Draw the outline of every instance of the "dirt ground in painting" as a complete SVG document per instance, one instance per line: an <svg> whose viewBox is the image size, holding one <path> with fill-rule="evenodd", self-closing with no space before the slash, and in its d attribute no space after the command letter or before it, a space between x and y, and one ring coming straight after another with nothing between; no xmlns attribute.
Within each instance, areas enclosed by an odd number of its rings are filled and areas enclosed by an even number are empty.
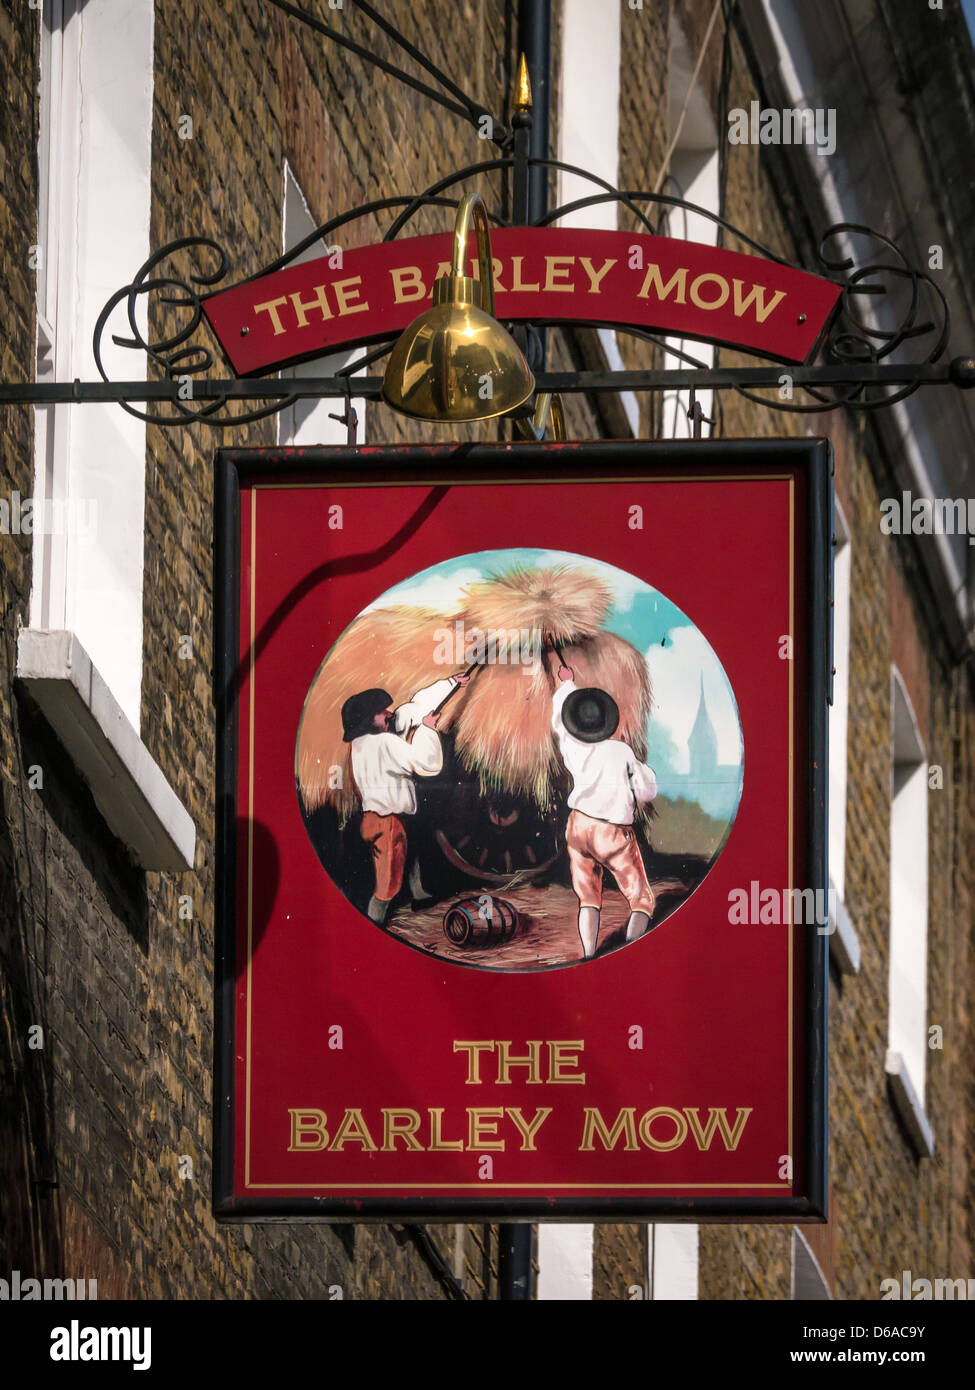
<svg viewBox="0 0 975 1390"><path fill-rule="evenodd" d="M578 902L572 890L554 883L542 888L526 884L496 893L515 908L519 921L511 941L488 945L458 946L449 940L443 930L444 915L464 894L424 909L399 908L386 924L386 929L400 940L441 958L484 969L524 971L570 964L584 959L577 927ZM625 900L615 888L604 890L597 956L623 945L629 911ZM667 914L670 904L660 897L655 922Z"/></svg>

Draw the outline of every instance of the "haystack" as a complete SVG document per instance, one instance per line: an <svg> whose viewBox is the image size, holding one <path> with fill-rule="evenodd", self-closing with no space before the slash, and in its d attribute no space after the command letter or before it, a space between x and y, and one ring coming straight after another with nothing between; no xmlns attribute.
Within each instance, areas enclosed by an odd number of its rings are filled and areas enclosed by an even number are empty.
<svg viewBox="0 0 975 1390"><path fill-rule="evenodd" d="M494 662L483 665L447 703L437 728L452 735L460 764L477 778L480 788L530 798L544 811L552 802L554 780L563 772L551 728L551 700L558 659L548 651L534 667L509 662L513 632L536 632L557 643L579 686L600 686L613 696L620 710L620 732L641 759L646 756L645 729L651 705L651 685L643 656L630 643L601 627L612 604L612 590L604 580L578 567L558 566L542 569L513 568L466 587L453 613L406 605L364 613L345 631L321 667L307 700L298 737L296 775L305 811L309 814L329 803L344 820L358 808L349 773L349 748L342 740L340 710L346 698L360 690L381 685L398 706L416 691L463 666L462 660L448 667L434 663L440 632L461 622L464 631L498 632Z"/></svg>

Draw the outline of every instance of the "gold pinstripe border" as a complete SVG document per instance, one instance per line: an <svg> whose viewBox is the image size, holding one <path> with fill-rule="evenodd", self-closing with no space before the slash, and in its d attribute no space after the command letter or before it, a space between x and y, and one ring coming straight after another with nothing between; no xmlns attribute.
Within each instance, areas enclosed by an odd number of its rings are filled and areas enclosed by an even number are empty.
<svg viewBox="0 0 975 1390"><path fill-rule="evenodd" d="M251 493L251 515L249 716L247 928L245 1074L245 1139L244 1190L363 1191L484 1190L484 1183L259 1183L250 1181L251 1055L252 1029L253 829L255 693L256 577L257 492L266 491L321 489L322 480L306 483L254 483L245 490ZM782 481L789 483L789 634L795 636L795 591L794 474L670 475L577 478L559 481L559 486L619 483ZM788 853L787 882L789 888L787 1042L788 1067L787 1086L788 1133L786 1154L793 1154L793 925L792 918L794 661L789 661L788 752ZM490 1190L503 1191L621 1191L760 1190L792 1192L794 1183L734 1183L648 1183L626 1184L600 1183L536 1183L499 1185ZM330 488L473 486L552 485L552 478L463 479L424 479L328 482Z"/></svg>

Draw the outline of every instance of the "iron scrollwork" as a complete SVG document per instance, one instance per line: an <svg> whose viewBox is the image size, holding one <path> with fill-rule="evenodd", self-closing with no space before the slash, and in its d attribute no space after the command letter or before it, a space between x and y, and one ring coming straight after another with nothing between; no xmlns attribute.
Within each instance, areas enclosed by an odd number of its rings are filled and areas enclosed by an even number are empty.
<svg viewBox="0 0 975 1390"><path fill-rule="evenodd" d="M912 394L943 355L950 335L950 309L944 294L932 276L911 266L903 252L888 237L858 223L837 223L825 232L818 247L819 272L843 290L815 361L796 372L795 390L804 392L811 402L795 401L775 389L789 368L770 364L767 381L750 371L748 388L732 374L713 389L730 388L757 404L794 413L822 412L844 407L867 411L890 406ZM229 273L230 260L219 244L207 237L184 237L160 249L145 262L128 285L115 292L101 312L94 333L94 358L102 379L107 382L100 341L114 311L124 302L131 336L112 335L115 345L144 351L172 386L170 415L145 412L122 400L122 407L137 418L160 425L199 423L221 428L234 427L275 414L299 400L299 393L276 396L270 403L244 413L230 414L220 387L234 385L233 379L207 379L207 399L193 400L191 380L214 367L214 355L205 344L190 342L203 321L202 298ZM504 155L461 169L416 194L377 199L333 217L247 280L284 268L318 241L328 250L328 236L369 214L395 213L383 240L396 239L423 207L456 207L449 190L485 173L515 171L516 160ZM776 254L715 213L670 195L616 188L586 170L551 159L527 159L523 163L575 173L588 179L600 191L543 214L533 225L550 225L566 212L614 200L652 234L661 234L639 205L655 205L663 216L677 208L703 216L753 251L798 270L805 269ZM179 327L158 341L148 342L138 327L138 299L154 293L184 316ZM191 249L213 257L213 268L184 276L161 268L172 256ZM618 330L646 340L695 369L707 370L705 363L645 330L624 326ZM392 341L373 346L335 374L347 383L352 375L390 351ZM969 359L959 359L942 373L960 388L975 385L975 369ZM855 239L866 239L875 249L859 263L851 250ZM927 349L908 364L892 356L907 345ZM878 300L880 312L872 315L862 307L864 295ZM609 371L594 390L618 390ZM642 390L665 390L658 371ZM686 366L680 374L680 390L688 387ZM261 400L257 384L246 399ZM491 214L494 225L510 225L503 219ZM526 326L528 337L544 324ZM634 389L633 372L625 389Z"/></svg>
<svg viewBox="0 0 975 1390"><path fill-rule="evenodd" d="M175 414L163 414L140 410L127 401L119 401L124 411L148 423L168 426L196 422L216 427L239 426L275 413L293 403L296 397L279 398L266 407L238 414L217 414L225 403L221 399L194 402L192 391L193 377L208 373L215 363L212 351L203 343L190 342L204 320L200 293L214 287L230 271L230 259L218 243L208 237L184 237L165 245L146 260L129 283L113 294L98 316L93 335L93 352L97 369L104 382L111 381L103 361L102 338L112 316L119 305L125 303L130 338L113 333L110 341L119 347L143 351L173 386L170 402ZM160 302L186 314L180 325L166 336L151 342L142 332L138 321L139 300L157 292ZM202 249L216 259L212 269L183 278L171 270L165 274L154 273L171 257L190 248Z"/></svg>
<svg viewBox="0 0 975 1390"><path fill-rule="evenodd" d="M941 289L930 275L911 266L903 252L889 237L861 224L842 222L829 227L819 242L818 259L827 276L842 285L842 293L820 352L820 364L856 368L880 365L906 343L927 339L927 351L910 365L920 368L939 362L948 344L951 324L950 307ZM801 385L816 403L806 405L759 395L738 386L739 394L768 407L802 414L845 407L868 411L896 404L915 392L923 381L919 371L917 378L892 391L887 386L872 389L868 380L849 382L832 395L810 385ZM859 265L854 255L839 255L829 247L841 238L863 237L883 249L874 254L891 253L893 260L869 260ZM882 299L886 314L868 315L860 309L860 298L864 295ZM908 289L898 309L897 286Z"/></svg>

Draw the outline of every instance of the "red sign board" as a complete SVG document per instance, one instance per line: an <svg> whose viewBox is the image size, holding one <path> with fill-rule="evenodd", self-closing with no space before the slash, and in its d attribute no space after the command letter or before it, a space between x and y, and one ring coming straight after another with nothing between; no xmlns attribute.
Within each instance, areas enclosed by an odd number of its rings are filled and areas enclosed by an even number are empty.
<svg viewBox="0 0 975 1390"><path fill-rule="evenodd" d="M225 1217L289 1215L357 1219L551 1216L815 1219L824 1213L825 749L828 446L818 441L775 442L233 451L219 455L218 593L220 1126L216 1210Z"/></svg>
<svg viewBox="0 0 975 1390"><path fill-rule="evenodd" d="M682 240L607 230L517 227L496 229L491 236L497 316L499 320L632 326L678 336L723 343L786 362L803 363L813 350L842 292L836 284L777 262ZM203 309L237 376L248 376L354 345L397 335L430 304L433 280L449 271L452 236L445 234L379 243L289 266L205 298ZM472 240L470 275L477 274L477 260Z"/></svg>

